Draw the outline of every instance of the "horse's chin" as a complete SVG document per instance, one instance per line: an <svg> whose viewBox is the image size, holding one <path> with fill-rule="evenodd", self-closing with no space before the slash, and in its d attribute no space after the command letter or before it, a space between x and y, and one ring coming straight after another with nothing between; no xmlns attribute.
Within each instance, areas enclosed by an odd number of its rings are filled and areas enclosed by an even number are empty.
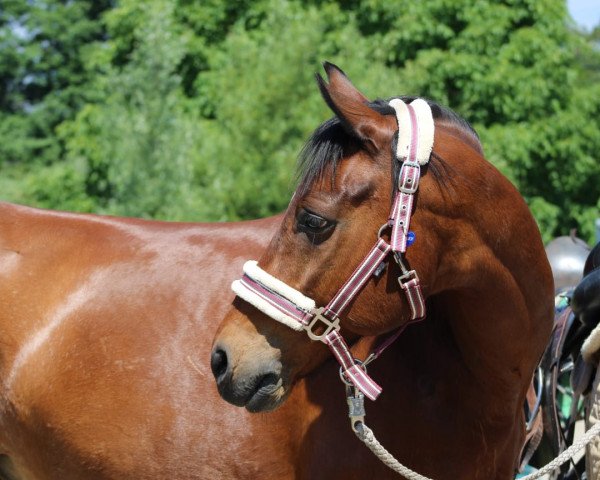
<svg viewBox="0 0 600 480"><path fill-rule="evenodd" d="M280 407L284 402L288 395L289 389L284 387L281 378L277 383L260 388L248 398L244 406L248 411L252 413L267 412L272 411Z"/></svg>

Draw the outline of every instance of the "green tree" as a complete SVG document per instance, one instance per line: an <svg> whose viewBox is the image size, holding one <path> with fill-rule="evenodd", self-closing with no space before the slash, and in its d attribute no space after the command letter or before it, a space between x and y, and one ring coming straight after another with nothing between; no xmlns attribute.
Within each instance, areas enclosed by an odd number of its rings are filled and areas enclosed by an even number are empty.
<svg viewBox="0 0 600 480"><path fill-rule="evenodd" d="M352 2L320 2L316 5L291 2L268 2L259 28L248 29L242 21L208 58L209 70L199 75L198 82L202 100L211 99L217 130L211 138L223 137L211 148L223 154L227 174L219 184L224 187L223 204L229 206L228 217L256 216L284 207L280 199L288 187L279 172L291 172L291 159L316 118L325 114L309 76L325 57L341 65L368 94L384 97L402 93L424 95L451 106L476 126L490 159L515 182L530 204L547 240L578 225L585 238L592 239L592 218L597 216L600 193L600 164L596 156L600 133L597 113L600 100L597 82L582 88L577 52L584 45L578 35L567 27L565 3L557 0L531 1L497 1L440 0L392 2L367 0ZM238 179L252 177L250 190L246 192Z"/></svg>
<svg viewBox="0 0 600 480"><path fill-rule="evenodd" d="M135 49L130 52L129 61L121 67L106 63L104 75L96 81L96 87L106 92L103 100L82 109L76 119L61 126L60 133L68 147L68 158L73 164L86 163L86 192L95 200L99 211L120 215L178 219L192 212L194 194L191 187L191 156L202 134L198 127L198 116L186 111L186 103L179 90L181 80L176 71L184 55L184 40L174 20L172 2L157 0L140 8L139 4L125 2L110 14L109 26L136 12L138 22L133 34ZM104 45L100 45L98 55L105 56ZM114 52L119 47L111 44Z"/></svg>
<svg viewBox="0 0 600 480"><path fill-rule="evenodd" d="M59 33L76 39L72 32L84 31L77 46L71 45L81 76L67 77L65 85L52 84L42 103L74 86L77 92L86 91L63 117L58 136L53 127L36 136L18 123L36 119L37 109L16 109L2 102L0 138L11 138L0 149L5 158L61 158L44 168L4 167L0 181L4 197L50 206L177 219L223 220L263 216L285 208L292 188L295 157L313 128L329 116L311 79L324 59L338 63L371 98L409 93L429 97L449 106L475 124L489 159L508 175L528 200L546 239L577 226L589 241L592 236L592 218L599 216L600 166L597 155L600 144L600 108L597 30L585 35L570 26L563 0L438 0L389 2L382 0L209 0L201 3L188 0L123 0L95 18L86 10ZM35 12L74 8L75 2L14 0L10 15L2 17L0 44L12 47L0 55L0 64L10 71L1 87L3 98L18 99L14 85L28 82L30 68L21 53L19 45L40 46L20 29ZM46 142L48 147L23 147L24 142Z"/></svg>
<svg viewBox="0 0 600 480"><path fill-rule="evenodd" d="M83 59L87 45L102 38L104 34L99 16L112 5L111 0L66 2L46 0L6 0L0 9L0 163L34 163L38 165L48 165L61 157L61 145L55 133L56 126L66 119L72 118L85 102L93 98L93 92L89 90L90 72L86 71Z"/></svg>
<svg viewBox="0 0 600 480"><path fill-rule="evenodd" d="M95 206L85 193L82 167L64 162L64 146L55 130L64 120L73 118L82 106L97 96L89 83L96 73L86 68L85 57L91 44L104 38L105 32L100 19L102 13L111 7L113 2L109 0L93 1L63 2L48 0L8 0L3 2L0 11L0 169L0 189L4 198L45 207L87 211L94 210Z"/></svg>

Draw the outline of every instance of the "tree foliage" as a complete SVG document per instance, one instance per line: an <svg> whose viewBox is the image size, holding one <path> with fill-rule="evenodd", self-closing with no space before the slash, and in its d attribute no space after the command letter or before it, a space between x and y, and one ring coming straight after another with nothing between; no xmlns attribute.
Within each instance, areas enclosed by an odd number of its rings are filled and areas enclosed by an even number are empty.
<svg viewBox="0 0 600 480"><path fill-rule="evenodd" d="M140 23L131 40L136 47L129 54L129 61L120 68L108 62L104 67L103 75L96 84L96 88L104 92L102 102L86 105L73 121L65 122L59 130L59 136L65 140L68 158L75 164L85 163L87 167L85 183L87 194L95 198L99 211L120 215L178 219L190 209L192 185L191 179L192 167L189 161L202 136L197 115L189 115L180 90L181 78L176 72L184 53L180 30L174 23L173 4L163 1L157 1L154 8L146 10L126 4L119 10L112 13L108 23L110 31L133 12ZM120 55L119 45L109 44L115 58ZM105 44L101 44L96 61L101 61Z"/></svg>
<svg viewBox="0 0 600 480"><path fill-rule="evenodd" d="M598 29L585 35L571 27L563 0L428 0L423 2L371 0L209 0L201 2L176 0L78 2L10 0L0 16L0 184L3 198L47 207L174 219L213 220L238 219L268 215L285 208L292 187L295 158L308 134L329 115L314 85L313 76L324 58L340 65L371 99L409 93L429 97L453 108L475 125L487 155L518 187L532 207L546 240L575 226L591 241L594 217L599 216L600 178L600 91Z"/></svg>
<svg viewBox="0 0 600 480"><path fill-rule="evenodd" d="M66 2L47 0L30 1L24 0L6 0L0 9L0 163L20 163L37 162L47 165L61 156L61 146L54 130L61 122L72 117L93 95L88 88L91 73L85 70L83 59L87 45L104 37L104 26L99 16L112 5L109 0Z"/></svg>

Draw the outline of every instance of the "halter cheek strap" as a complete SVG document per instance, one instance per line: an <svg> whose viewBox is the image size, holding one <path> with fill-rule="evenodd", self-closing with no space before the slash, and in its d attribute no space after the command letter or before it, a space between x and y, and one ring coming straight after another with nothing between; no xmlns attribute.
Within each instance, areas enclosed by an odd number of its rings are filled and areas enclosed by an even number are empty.
<svg viewBox="0 0 600 480"><path fill-rule="evenodd" d="M391 228L391 243L380 238L350 277L326 306L317 308L315 301L260 268L256 261L248 261L244 266L244 276L232 283L232 290L240 297L273 319L297 331L306 331L309 338L326 344L340 364L343 377L370 399L375 400L383 390L367 374L363 366L378 357L400 334L406 325L395 331L376 348L365 362L359 363L353 358L346 343L339 333L341 315L371 277L385 265L386 259L391 252L402 273L398 280L401 288L405 293L411 311L409 323L424 318L426 313L425 303L418 276L414 270L409 270L403 258L407 248L409 228L414 198L420 179L420 167L428 162L433 145L434 125L429 104L418 98L408 105L398 98L389 102L395 111L399 126L396 158L402 165L399 176L398 186L388 221L380 231L380 237L384 230Z"/></svg>

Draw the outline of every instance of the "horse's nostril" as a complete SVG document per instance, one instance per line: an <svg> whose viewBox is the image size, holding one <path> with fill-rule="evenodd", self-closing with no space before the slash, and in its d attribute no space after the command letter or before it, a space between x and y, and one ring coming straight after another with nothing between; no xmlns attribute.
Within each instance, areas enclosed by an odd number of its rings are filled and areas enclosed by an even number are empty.
<svg viewBox="0 0 600 480"><path fill-rule="evenodd" d="M211 368L217 382L219 382L227 372L228 368L228 360L227 355L225 351L217 347L213 352L211 356Z"/></svg>

